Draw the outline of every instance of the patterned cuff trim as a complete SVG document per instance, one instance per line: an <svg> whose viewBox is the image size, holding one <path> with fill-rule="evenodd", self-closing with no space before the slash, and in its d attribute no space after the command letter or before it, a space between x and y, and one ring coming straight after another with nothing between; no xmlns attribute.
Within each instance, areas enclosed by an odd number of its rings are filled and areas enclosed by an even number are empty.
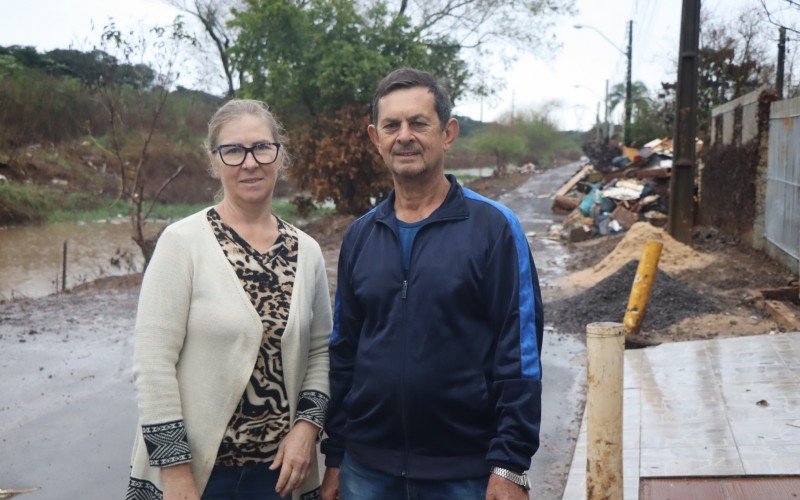
<svg viewBox="0 0 800 500"><path fill-rule="evenodd" d="M300 392L298 403L298 409L295 417L295 421L299 419L307 420L323 429L330 400L329 396L319 391L308 390Z"/></svg>
<svg viewBox="0 0 800 500"><path fill-rule="evenodd" d="M182 420L154 425L142 425L142 431L149 458L149 465L160 467L174 465L188 462L192 459L185 428Z"/></svg>
<svg viewBox="0 0 800 500"><path fill-rule="evenodd" d="M132 477L130 478L126 496L126 500L163 500L163 492L155 486L152 482L145 480Z"/></svg>

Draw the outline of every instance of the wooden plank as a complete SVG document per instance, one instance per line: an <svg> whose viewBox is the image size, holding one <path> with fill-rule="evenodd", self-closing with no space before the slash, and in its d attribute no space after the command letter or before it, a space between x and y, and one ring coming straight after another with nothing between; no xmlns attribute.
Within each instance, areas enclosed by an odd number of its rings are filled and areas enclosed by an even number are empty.
<svg viewBox="0 0 800 500"><path fill-rule="evenodd" d="M553 203L553 209L557 208L569 213L580 205L581 200L571 197L560 195L555 195Z"/></svg>
<svg viewBox="0 0 800 500"><path fill-rule="evenodd" d="M671 168L669 167L664 168L660 167L653 167L649 168L641 169L635 172L636 179L655 178L669 178L671 175Z"/></svg>
<svg viewBox="0 0 800 500"><path fill-rule="evenodd" d="M790 331L795 331L800 329L800 318L793 307L789 303L775 300L764 300L764 306L766 310L773 318L777 322L786 328Z"/></svg>
<svg viewBox="0 0 800 500"><path fill-rule="evenodd" d="M758 480L747 480L729 481L727 486L731 499L785 499L800 498L800 478L758 478Z"/></svg>
<svg viewBox="0 0 800 500"><path fill-rule="evenodd" d="M577 173L556 191L555 196L563 196L567 194L573 187L585 177L593 170L593 166L589 164L580 169Z"/></svg>
<svg viewBox="0 0 800 500"><path fill-rule="evenodd" d="M764 499L785 499L800 498L800 476L740 476L736 477L688 477L640 478L640 500L741 500Z"/></svg>
<svg viewBox="0 0 800 500"><path fill-rule="evenodd" d="M800 290L798 286L786 286L788 287L783 287L767 289L761 289L759 292L764 299L794 302L798 300Z"/></svg>
<svg viewBox="0 0 800 500"><path fill-rule="evenodd" d="M724 486L718 482L705 479L683 478L640 478L640 500L731 500L726 496Z"/></svg>

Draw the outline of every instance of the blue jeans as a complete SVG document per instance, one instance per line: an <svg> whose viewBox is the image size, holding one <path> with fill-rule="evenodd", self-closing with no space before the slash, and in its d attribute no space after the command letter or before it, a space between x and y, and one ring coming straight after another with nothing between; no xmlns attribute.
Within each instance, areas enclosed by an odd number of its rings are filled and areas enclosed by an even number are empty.
<svg viewBox="0 0 800 500"><path fill-rule="evenodd" d="M261 464L251 464L239 467L215 466L202 496L202 500L276 500L290 497L280 497L275 489L279 477L280 469L273 471L267 469L272 463L263 463Z"/></svg>
<svg viewBox="0 0 800 500"><path fill-rule="evenodd" d="M346 453L340 467L339 481L340 495L343 500L485 500L488 481L488 475L474 478L451 480L428 480L403 478L365 467L354 460Z"/></svg>

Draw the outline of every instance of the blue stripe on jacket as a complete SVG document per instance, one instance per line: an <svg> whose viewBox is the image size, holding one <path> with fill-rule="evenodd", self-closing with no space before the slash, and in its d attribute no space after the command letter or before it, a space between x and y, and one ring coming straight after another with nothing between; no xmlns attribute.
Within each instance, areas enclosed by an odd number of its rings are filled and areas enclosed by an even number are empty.
<svg viewBox="0 0 800 500"><path fill-rule="evenodd" d="M502 204L478 194L466 187L462 187L465 197L469 199L486 203L498 210L504 215L511 229L515 244L519 271L519 275L520 355L521 368L523 377L541 380L541 369L535 323L535 299L532 274L530 263L530 251L526 237L518 220L514 213Z"/></svg>

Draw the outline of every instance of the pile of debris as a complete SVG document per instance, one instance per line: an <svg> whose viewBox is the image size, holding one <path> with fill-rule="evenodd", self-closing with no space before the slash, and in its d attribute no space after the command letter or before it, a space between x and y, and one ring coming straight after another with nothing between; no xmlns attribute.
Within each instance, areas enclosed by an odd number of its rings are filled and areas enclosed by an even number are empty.
<svg viewBox="0 0 800 500"><path fill-rule="evenodd" d="M602 167L597 167L601 162L597 161L584 164L575 175L556 192L553 205L554 213L569 214L559 235L570 241L581 241L597 235L604 235L628 230L636 222L644 220L658 227L666 226L669 200L669 183L672 167L672 138L655 139L639 149L620 147L621 155L614 157L610 163L602 162Z"/></svg>
<svg viewBox="0 0 800 500"><path fill-rule="evenodd" d="M588 289L576 295L546 304L548 320L558 326L559 331L579 334L585 332L586 323L603 321L622 322L639 261L633 259ZM643 331L661 330L678 323L687 318L703 314L717 313L719 310L714 301L660 269L656 269L652 294L642 326Z"/></svg>
<svg viewBox="0 0 800 500"><path fill-rule="evenodd" d="M646 332L662 331L680 323L688 318L719 313L720 309L715 299L710 297L686 282L682 281L682 277L696 275L715 263L714 255L701 253L671 237L665 230L644 222L638 222L631 227L613 249L603 259L592 266L579 270L561 278L555 286L562 292L560 297L545 304L548 319L561 331L573 333L583 333L587 323L599 321L622 322L625 314L640 257L645 244L652 241L662 242L662 248L651 296L642 328Z"/></svg>
<svg viewBox="0 0 800 500"><path fill-rule="evenodd" d="M627 231L623 239L599 262L592 266L573 273L569 276L569 280L573 287L583 290L592 286L615 273L629 262L639 259L645 244L650 241L659 241L663 245L658 267L663 271L669 274L678 275L686 271L703 269L713 264L715 258L711 255L699 252L671 237L663 228L659 228L643 222L638 222Z"/></svg>

